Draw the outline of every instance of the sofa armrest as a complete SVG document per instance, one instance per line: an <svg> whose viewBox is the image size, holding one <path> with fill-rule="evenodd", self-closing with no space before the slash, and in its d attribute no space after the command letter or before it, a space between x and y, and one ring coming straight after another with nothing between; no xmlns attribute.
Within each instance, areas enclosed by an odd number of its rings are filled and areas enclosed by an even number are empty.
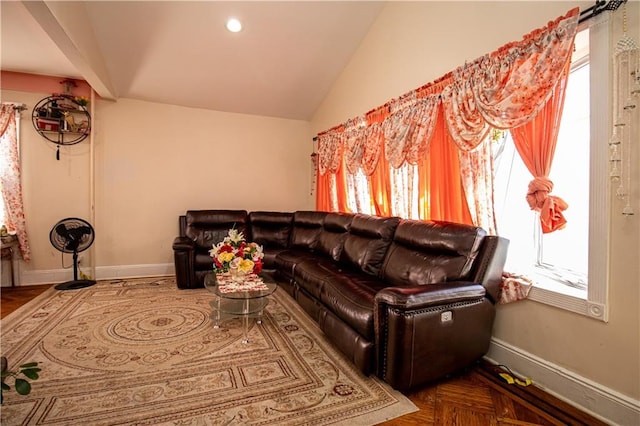
<svg viewBox="0 0 640 426"><path fill-rule="evenodd" d="M437 305L455 303L463 301L477 300L485 296L487 290L480 284L463 281L452 282L424 285L422 286L406 287L388 287L383 289L376 294L375 299L375 305L384 304L392 308L411 310Z"/></svg>
<svg viewBox="0 0 640 426"><path fill-rule="evenodd" d="M191 251L195 250L195 242L186 237L176 237L173 242L173 243L172 247L174 251L187 251L191 250Z"/></svg>
<svg viewBox="0 0 640 426"><path fill-rule="evenodd" d="M481 284L465 281L433 284L411 287L389 287L381 290L375 295L374 316L374 325L377 362L377 375L398 390L412 389L464 368L483 356L488 351L495 314L495 306L487 296L485 288Z"/></svg>
<svg viewBox="0 0 640 426"><path fill-rule="evenodd" d="M194 267L195 247L195 242L186 237L175 237L172 247L174 252L174 262L177 287L183 289L196 288L196 283Z"/></svg>
<svg viewBox="0 0 640 426"><path fill-rule="evenodd" d="M471 279L483 285L487 290L487 295L495 304L499 299L500 291L502 280L502 275L507 256L509 240L496 236L487 236L484 240L483 248L476 262L475 273Z"/></svg>

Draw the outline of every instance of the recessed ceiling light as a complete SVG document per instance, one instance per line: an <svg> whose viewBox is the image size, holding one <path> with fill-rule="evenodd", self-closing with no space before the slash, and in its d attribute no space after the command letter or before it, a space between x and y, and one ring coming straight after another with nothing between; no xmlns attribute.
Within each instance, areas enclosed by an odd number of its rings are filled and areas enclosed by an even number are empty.
<svg viewBox="0 0 640 426"><path fill-rule="evenodd" d="M226 24L226 28L231 32L238 32L242 30L242 25L240 21L238 19L234 18L230 18L227 22Z"/></svg>

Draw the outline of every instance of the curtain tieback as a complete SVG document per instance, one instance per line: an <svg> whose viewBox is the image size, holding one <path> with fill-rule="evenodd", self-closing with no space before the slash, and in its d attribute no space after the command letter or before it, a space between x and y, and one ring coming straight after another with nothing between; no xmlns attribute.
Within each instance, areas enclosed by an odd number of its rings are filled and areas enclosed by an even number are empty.
<svg viewBox="0 0 640 426"><path fill-rule="evenodd" d="M568 208L568 204L558 196L549 195L553 188L553 182L545 176L541 176L533 179L529 184L526 199L531 209L540 212L540 219L543 233L549 233L564 228L566 221L562 212Z"/></svg>

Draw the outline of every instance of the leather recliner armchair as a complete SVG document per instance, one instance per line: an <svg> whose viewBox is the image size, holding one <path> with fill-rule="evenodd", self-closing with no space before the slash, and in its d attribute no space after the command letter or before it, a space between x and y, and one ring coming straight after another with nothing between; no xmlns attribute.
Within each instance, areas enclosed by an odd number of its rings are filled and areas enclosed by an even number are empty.
<svg viewBox="0 0 640 426"><path fill-rule="evenodd" d="M179 236L174 239L173 244L174 258L177 286L182 289L200 288L204 286L204 276L213 270L213 262L209 252L215 244L222 241L228 234L229 229L236 229L240 232L247 233L248 213L243 210L192 210L179 217Z"/></svg>

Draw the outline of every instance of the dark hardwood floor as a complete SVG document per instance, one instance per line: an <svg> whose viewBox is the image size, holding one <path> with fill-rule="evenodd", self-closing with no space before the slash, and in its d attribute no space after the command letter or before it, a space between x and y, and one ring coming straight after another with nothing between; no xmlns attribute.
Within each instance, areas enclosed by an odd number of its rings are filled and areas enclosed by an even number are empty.
<svg viewBox="0 0 640 426"><path fill-rule="evenodd" d="M534 385L524 387L516 384L508 385L497 375L504 370L485 361L481 361L471 368L457 375L413 391L406 395L421 410L381 424L388 426L403 426L410 425L433 426L453 425L464 426L505 425L581 425L595 426L606 424L541 390ZM1 318L5 317L49 288L50 284L12 288L1 288L0 293Z"/></svg>

